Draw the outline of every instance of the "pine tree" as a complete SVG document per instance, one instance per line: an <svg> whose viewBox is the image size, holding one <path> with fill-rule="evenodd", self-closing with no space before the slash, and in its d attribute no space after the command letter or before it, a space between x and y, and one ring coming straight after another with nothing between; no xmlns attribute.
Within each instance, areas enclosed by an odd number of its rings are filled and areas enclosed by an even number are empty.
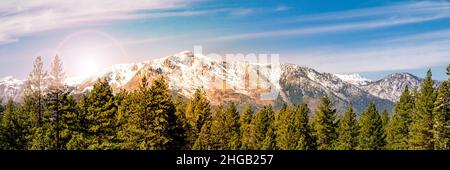
<svg viewBox="0 0 450 170"><path fill-rule="evenodd" d="M30 132L29 132L31 125L28 118L13 101L14 100L10 99L9 100L4 109L2 115L0 123L0 149L9 150L23 150L27 149L28 143L27 137Z"/></svg>
<svg viewBox="0 0 450 170"><path fill-rule="evenodd" d="M211 127L206 131L202 127L201 136L196 141L195 147L202 146L201 150L202 149L215 150L236 150L240 148L240 135L239 114L236 109L235 103L230 103L225 109L223 105L218 106L213 114L209 124L207 125Z"/></svg>
<svg viewBox="0 0 450 170"><path fill-rule="evenodd" d="M205 117L205 120L207 121L204 122L199 134L197 138L193 144L192 149L195 150L210 150L215 149L214 146L214 142L213 140L214 138L211 131L212 125L211 114L209 117Z"/></svg>
<svg viewBox="0 0 450 170"><path fill-rule="evenodd" d="M207 98L206 99L206 94L203 90L199 89L197 89L193 95L193 96L190 101L186 107L186 114L185 112L187 122L188 122L191 129L188 131L190 132L188 136L189 142L190 140L190 145L193 145L198 136L202 129L205 122L209 120L211 117L211 111L210 104Z"/></svg>
<svg viewBox="0 0 450 170"><path fill-rule="evenodd" d="M400 98L399 102L396 103L393 114L386 128L387 132L386 140L387 144L387 149L392 150L404 150L408 149L408 141L409 127L412 121L411 117L414 111L414 96L409 92L409 88L406 86Z"/></svg>
<svg viewBox="0 0 450 170"><path fill-rule="evenodd" d="M291 127L292 126L288 123L291 123L294 110L291 107L293 106L290 106L289 111L286 104L283 104L281 108L277 114L276 115L276 120L275 118L276 125L276 129L277 133L276 134L277 148L283 150L288 150L293 148L290 148L290 144L292 141L289 131Z"/></svg>
<svg viewBox="0 0 450 170"><path fill-rule="evenodd" d="M309 126L309 119L308 117L309 109L306 103L300 103L296 108L296 109L293 116L292 127L293 132L291 132L294 140L293 141L294 145L293 149L298 150L314 150L316 149L316 145L315 140L312 136L312 134L311 130Z"/></svg>
<svg viewBox="0 0 450 170"><path fill-rule="evenodd" d="M152 122L153 128L152 126L153 131L156 135L153 140L152 149L167 149L174 148L174 136L177 136L179 124L178 126L177 122L176 109L171 97L168 83L163 76L160 76L154 80L150 88L150 94L154 100L151 100L151 107L150 114L154 116Z"/></svg>
<svg viewBox="0 0 450 170"><path fill-rule="evenodd" d="M28 137L29 143L29 149L34 150L52 150L57 148L56 144L57 144L55 139L54 137L58 136L54 133L56 132L56 127L51 125L50 120L46 121L42 121L40 126L32 128L32 135ZM50 113L46 111L45 110L44 114L47 118Z"/></svg>
<svg viewBox="0 0 450 170"><path fill-rule="evenodd" d="M22 111L27 115L29 120L31 123L30 132L27 137L29 149L46 149L46 146L50 146L52 141L49 137L51 127L48 124L50 120L50 116L49 112L45 108L45 88L47 84L47 74L43 67L43 63L40 56L35 59L33 64L33 68L25 84L24 91L24 103L22 107Z"/></svg>
<svg viewBox="0 0 450 170"><path fill-rule="evenodd" d="M40 126L44 118L43 114L44 110L43 106L44 101L43 97L44 95L45 79L47 75L43 68L43 63L40 56L35 59L33 66L33 70L29 75L28 79L25 84L24 93L25 97L24 98L24 102L25 111L29 112L30 116L31 115L35 117L32 117L33 122L36 126Z"/></svg>
<svg viewBox="0 0 450 170"><path fill-rule="evenodd" d="M193 121L191 120L196 120L192 118L197 117L195 113L195 110L199 111L203 109L196 109L196 108L199 103L195 103L191 101L188 105L187 109L193 109L191 110L187 110L187 114L186 115L190 117L191 122L191 126L193 126L193 127L192 131L195 133L190 136L197 136L195 140L192 145L192 149L195 150L217 150L217 137L218 136L212 135L216 133L213 130L213 122L216 117L217 120L218 115L223 115L223 105L219 105L215 110L215 112L211 113L208 108L208 110L207 114L203 115L199 114L197 120L198 121ZM196 131L195 124L197 126L198 124L202 124L202 126L199 133L197 134L194 132ZM203 95L199 95L200 91L197 90L195 95L194 93L194 99L196 98L201 99ZM190 112L192 113L190 115L189 112ZM195 122L198 122L197 125ZM203 120L201 121L198 120Z"/></svg>
<svg viewBox="0 0 450 170"><path fill-rule="evenodd" d="M66 88L68 87L61 87L61 89L53 90L47 94L46 99L46 106L51 115L51 120L49 124L50 129L49 130L50 135L48 135L53 141L53 145L47 148L53 150L57 149L58 150L66 149L66 144L70 141L73 130L74 124L77 120L73 115L77 114L76 102L72 95L71 96L71 91Z"/></svg>
<svg viewBox="0 0 450 170"><path fill-rule="evenodd" d="M337 118L336 112L331 101L327 95L325 95L325 96L321 98L321 102L314 115L313 116L312 121L313 131L314 135L317 140L318 149L323 150L328 150L333 149L333 144L335 141L337 137L336 130L336 116Z"/></svg>
<svg viewBox="0 0 450 170"><path fill-rule="evenodd" d="M439 150L446 150L450 149L450 89L449 82L447 81L443 81L439 89L437 98L435 102L435 106L433 112L433 135L434 149Z"/></svg>
<svg viewBox="0 0 450 170"><path fill-rule="evenodd" d="M304 103L302 103L297 106L289 105L291 106L285 106L280 110L278 118L277 125L276 133L277 137L276 140L277 148L283 150L311 150L315 149L315 141L312 137L311 131L309 126L308 117L309 110L307 105Z"/></svg>
<svg viewBox="0 0 450 170"><path fill-rule="evenodd" d="M356 149L358 142L358 123L356 118L356 114L353 109L352 103L351 102L347 109L342 118L340 119L339 124L337 131L338 137L336 144L336 149L339 150L352 150Z"/></svg>
<svg viewBox="0 0 450 170"><path fill-rule="evenodd" d="M275 115L272 106L268 105L270 106L265 106L257 112L253 119L251 123L252 129L252 133L250 141L251 141L251 145L247 147L249 148L247 149L256 150L273 150L276 148L275 137L276 139L275 132Z"/></svg>
<svg viewBox="0 0 450 170"><path fill-rule="evenodd" d="M383 149L386 149L386 144L387 130L388 132L387 128L388 124L390 121L390 117L388 112L387 109L384 109L381 113L382 129L384 142L384 146L385 148Z"/></svg>
<svg viewBox="0 0 450 170"><path fill-rule="evenodd" d="M57 54L53 59L51 66L50 79L49 88L58 89L62 87L64 83L65 78L65 74L63 70L63 64L59 56Z"/></svg>
<svg viewBox="0 0 450 170"><path fill-rule="evenodd" d="M31 143L31 149L45 149L56 150L65 149L65 145L71 137L70 137L68 129L69 128L66 121L71 121L70 119L66 119L65 116L67 114L74 114L76 111L76 105L75 101L71 95L69 89L63 85L63 81L65 77L62 66L62 63L58 56L55 56L53 60L50 75L50 80L49 87L45 91L43 98L43 101L45 108L43 109L44 113L44 120L40 127L36 127L35 130L36 130Z"/></svg>
<svg viewBox="0 0 450 170"><path fill-rule="evenodd" d="M370 103L365 111L361 114L359 122L359 126L358 145L358 149L365 150L379 150L383 149L385 144L381 117L380 116L376 108L375 104L371 103Z"/></svg>
<svg viewBox="0 0 450 170"><path fill-rule="evenodd" d="M228 147L229 141L229 134L227 134L227 128L225 123L226 121L226 117L224 107L223 105L218 105L212 114L210 119L207 119L208 123L204 123L206 127L202 127L202 129L199 136L194 145L195 146L202 146L202 149L211 150L223 150ZM207 129L203 129L207 127L210 127Z"/></svg>
<svg viewBox="0 0 450 170"><path fill-rule="evenodd" d="M80 126L81 124L80 132L76 136L70 143L76 144L80 146L88 146L82 149L91 149L95 150L100 149L110 149L114 147L114 143L112 143L116 135L116 119L117 107L114 95L113 94L112 89L106 79L98 80L94 85L92 91L82 97L82 98L78 104L80 113L81 121ZM76 140L77 138L84 140L81 141Z"/></svg>
<svg viewBox="0 0 450 170"><path fill-rule="evenodd" d="M128 127L128 123L132 121L132 117L131 117L135 111L134 105L132 105L135 100L135 96L136 92L137 91L131 92L125 90L121 90L120 92L116 94L116 101L121 101L117 103L118 109L116 119L117 131L116 136L117 134L117 140L118 146L116 146L120 149L135 149L137 148L132 148L132 143L130 138L133 136L130 131L131 127Z"/></svg>
<svg viewBox="0 0 450 170"><path fill-rule="evenodd" d="M240 125L241 127L239 120L239 112L238 112L235 104L234 103L230 103L227 108L225 112L224 126L222 127L225 131L224 136L227 140L227 144L225 148L223 149L228 150L236 150L240 148L241 146Z"/></svg>
<svg viewBox="0 0 450 170"><path fill-rule="evenodd" d="M433 132L432 134L433 126L433 118L432 114L435 100L434 86L433 88L434 83L432 79L432 75L431 70L428 70L426 78L422 83L420 89L416 98L415 107L415 111L413 115L409 133L409 149L419 150L434 149L432 138L433 140Z"/></svg>
<svg viewBox="0 0 450 170"><path fill-rule="evenodd" d="M174 101L174 103L176 111L175 113L176 117L175 125L171 126L173 133L173 140L172 145L169 150L185 150L190 149L188 135L191 128L189 125L185 116L185 111L186 105L179 99Z"/></svg>
<svg viewBox="0 0 450 170"><path fill-rule="evenodd" d="M240 128L241 144L242 142L241 148L242 150L246 150L252 148L252 146L254 146L252 139L255 137L253 137L254 133L253 132L254 126L252 126L251 122L254 116L254 111L252 110L252 106L249 104L247 104L240 115Z"/></svg>
<svg viewBox="0 0 450 170"><path fill-rule="evenodd" d="M128 120L126 122L118 133L119 138L123 141L121 148L129 149L150 150L158 150L171 149L175 148L175 141L174 141L178 128L177 121L175 104L172 102L168 85L163 76L155 79L150 87L148 87L147 77L144 77L141 81L139 89L132 94L131 100L131 104L123 105L129 108L126 114Z"/></svg>

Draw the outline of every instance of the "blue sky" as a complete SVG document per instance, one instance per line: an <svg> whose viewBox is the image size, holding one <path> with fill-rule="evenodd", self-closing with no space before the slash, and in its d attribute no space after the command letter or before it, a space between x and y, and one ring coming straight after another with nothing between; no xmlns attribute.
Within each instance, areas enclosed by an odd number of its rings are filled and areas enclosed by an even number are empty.
<svg viewBox="0 0 450 170"><path fill-rule="evenodd" d="M351 1L294 0L290 1L274 0L196 0L192 1L180 0L125 1L111 0L98 1L82 0L9 1L0 1L0 77L12 75L19 78L25 78L31 69L33 59L37 56L43 56L47 68L52 57L56 54L61 55L68 76L80 76L86 65L94 63L97 68L104 68L110 65L119 63L138 62L161 57L192 49L196 45L202 45L205 53L273 53L280 54L281 63L292 63L314 68L322 72L341 73L359 73L371 79L378 79L394 72L409 72L422 77L429 67L433 70L434 78L442 80L448 78L444 73L445 68L450 62L450 1Z"/></svg>

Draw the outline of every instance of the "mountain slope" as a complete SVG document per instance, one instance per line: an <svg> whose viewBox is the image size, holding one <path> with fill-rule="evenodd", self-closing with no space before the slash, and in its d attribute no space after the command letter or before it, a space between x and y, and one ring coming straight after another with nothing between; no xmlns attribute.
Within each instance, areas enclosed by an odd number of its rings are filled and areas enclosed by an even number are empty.
<svg viewBox="0 0 450 170"><path fill-rule="evenodd" d="M147 76L150 82L155 76L162 75L168 79L170 88L175 91L186 97L190 97L197 88L202 88L206 91L211 102L218 104L227 101L236 101L243 98L248 98L262 104L266 102L258 99L261 92L267 90L263 88L256 89L250 87L271 87L277 84L268 77L269 73L269 69L256 64L252 64L241 62L224 62L213 60L204 56L195 56L190 52L183 52L178 54L142 63L123 65L118 68L129 68L127 69L118 69L117 65L110 68L106 71L98 76L89 79L85 81L76 88L79 93L89 89L98 78L105 78L110 81L112 87L116 90L122 89L133 90L137 88L143 76ZM256 75L258 69L259 75L262 81L252 81L245 75Z"/></svg>
<svg viewBox="0 0 450 170"><path fill-rule="evenodd" d="M281 81L281 85L288 95L293 103L298 103L303 100L307 102L310 107L314 108L318 105L320 97L326 94L332 97L333 100L339 111L343 112L351 101L356 111L360 112L367 106L369 102L374 102L378 108L382 108L391 109L393 105L391 101L379 98L368 93L355 85L342 80L333 74L325 73L320 73L312 69L298 66L296 65L285 65Z"/></svg>
<svg viewBox="0 0 450 170"><path fill-rule="evenodd" d="M0 79L0 96L3 102L8 102L6 101L10 98L15 101L21 101L21 96L23 92L23 86L25 81L21 80L14 79L12 76L10 76Z"/></svg>
<svg viewBox="0 0 450 170"><path fill-rule="evenodd" d="M421 82L422 82L422 79L408 73L395 73L390 75L389 75L382 79L374 82L369 83L365 85L361 85L360 88L364 90L373 95L383 99L387 99L395 102L399 100L401 94L406 86L410 88L415 88L419 87Z"/></svg>

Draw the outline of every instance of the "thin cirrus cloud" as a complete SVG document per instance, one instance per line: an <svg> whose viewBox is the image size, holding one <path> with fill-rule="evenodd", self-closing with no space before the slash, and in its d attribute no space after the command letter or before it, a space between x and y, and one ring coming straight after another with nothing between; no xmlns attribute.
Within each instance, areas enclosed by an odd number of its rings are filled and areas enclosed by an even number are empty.
<svg viewBox="0 0 450 170"><path fill-rule="evenodd" d="M435 15L439 13L445 12L446 10L450 10L450 3L446 2L438 2L422 1L424 2L406 3L386 6L378 7L364 8L345 11L334 12L330 12L321 14L308 15L292 18L283 22L289 23L296 22L321 21L337 20L354 19L363 19L377 17L405 16L426 15Z"/></svg>
<svg viewBox="0 0 450 170"><path fill-rule="evenodd" d="M310 15L291 18L289 20L273 21L269 21L272 23L284 24L289 23L301 23L306 22L323 23L317 26L310 26L306 27L302 26L296 28L266 31L246 33L241 33L229 35L219 36L211 38L207 38L206 41L229 41L244 40L275 37L286 36L298 36L334 32L338 32L364 30L388 27L402 25L426 22L446 18L450 18L450 3L442 2L420 2L416 3L396 5L390 6L361 9L321 14ZM340 21L333 24L324 24L330 21Z"/></svg>
<svg viewBox="0 0 450 170"><path fill-rule="evenodd" d="M409 24L430 21L438 19L446 18L450 17L450 11L447 15L425 16L418 17L398 18L386 19L351 23L321 26L303 28L271 31L258 32L224 36L220 36L208 39L206 41L228 41L243 40L252 39L265 38L285 36L296 36L307 35L332 32L350 31L379 28L398 25Z"/></svg>
<svg viewBox="0 0 450 170"><path fill-rule="evenodd" d="M443 33L449 33L450 30L436 31L401 37L395 37L391 39L380 40L375 44L368 46L360 47L351 49L330 47L330 48L315 49L312 51L306 51L298 52L295 58L296 62L308 66L312 66L322 71L338 73L371 72L393 70L403 70L444 65L450 63L450 41L449 36L445 36L437 37Z"/></svg>
<svg viewBox="0 0 450 170"><path fill-rule="evenodd" d="M0 3L0 37L0 44L15 42L22 36L38 32L61 28L81 23L97 23L103 21L120 20L144 18L170 17L177 16L188 16L199 15L214 12L220 12L220 10L205 10L201 11L179 10L188 8L190 3L202 0L193 0L189 1L183 0L137 0L131 1L109 0L100 1L80 0L68 0L64 1L54 0L44 0L14 1L11 0ZM150 10L157 12L145 13Z"/></svg>
<svg viewBox="0 0 450 170"><path fill-rule="evenodd" d="M290 8L287 6L283 5L279 5L275 7L274 11L278 12L285 11L289 10Z"/></svg>
<svg viewBox="0 0 450 170"><path fill-rule="evenodd" d="M390 38L384 40L384 43L391 43L389 44L400 43L414 44L432 41L444 41L442 42L449 41L450 39L450 29L444 29L442 30L433 31L422 33L409 35L405 36Z"/></svg>

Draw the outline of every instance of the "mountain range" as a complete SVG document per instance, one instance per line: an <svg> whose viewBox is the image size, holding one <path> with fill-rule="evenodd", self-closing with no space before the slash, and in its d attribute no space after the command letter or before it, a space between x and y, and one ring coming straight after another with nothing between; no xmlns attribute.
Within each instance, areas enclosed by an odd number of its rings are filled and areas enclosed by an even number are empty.
<svg viewBox="0 0 450 170"><path fill-rule="evenodd" d="M240 104L251 103L258 106L272 104L278 107L283 103L292 103L296 104L304 101L313 109L319 104L321 95L330 95L338 111L343 112L350 102L358 113L362 112L369 102L374 102L379 110L384 109L391 110L395 102L399 100L400 95L405 87L417 88L423 79L408 73L395 73L376 81L369 80L357 74L335 74L319 72L314 69L293 64L287 64L273 65L253 63L242 61L221 61L187 51L176 54L157 59L137 63L113 65L97 75L88 77L68 78L64 82L74 89L73 93L80 94L88 92L99 78L106 78L115 92L122 89L133 90L137 88L144 75L151 79L160 75L165 76L169 82L169 86L174 93L182 97L189 98L195 90L201 88L205 90L211 103L215 105L226 102L235 102ZM0 79L0 96L4 99L11 98L20 103L25 80L17 80L10 76Z"/></svg>

